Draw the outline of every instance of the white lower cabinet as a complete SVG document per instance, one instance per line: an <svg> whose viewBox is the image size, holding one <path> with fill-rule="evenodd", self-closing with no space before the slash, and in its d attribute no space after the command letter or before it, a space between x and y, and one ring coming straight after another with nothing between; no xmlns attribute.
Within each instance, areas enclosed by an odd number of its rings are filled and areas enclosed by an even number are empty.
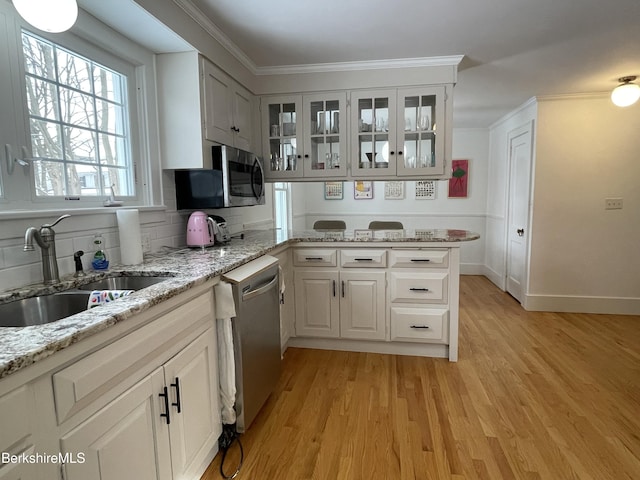
<svg viewBox="0 0 640 480"><path fill-rule="evenodd" d="M384 340L386 335L385 324L385 273L368 271L364 272L356 272L309 270L297 270L295 274L296 313L295 322L297 336L307 336L377 340Z"/></svg>
<svg viewBox="0 0 640 480"><path fill-rule="evenodd" d="M339 275L337 271L300 270L295 272L294 276L295 292L295 326L296 336L339 337L340 333L339 317L340 313L338 290Z"/></svg>
<svg viewBox="0 0 640 480"><path fill-rule="evenodd" d="M160 416L165 407L158 394L164 387L164 375L162 367L158 369L125 392L119 397L79 426L61 438L60 445L62 454L76 455L80 453L85 455L84 462L73 463L69 462L63 466L66 480L121 480L127 478L142 480L171 479L171 452L169 443L168 426Z"/></svg>
<svg viewBox="0 0 640 480"><path fill-rule="evenodd" d="M64 467L67 480L116 480L125 478L148 479L191 479L202 473L202 463L210 460L208 453L221 431L221 425L217 391L217 357L215 329L210 328L176 355L103 408L61 438L61 452L75 455L82 451L86 457L84 463L66 463Z"/></svg>
<svg viewBox="0 0 640 480"><path fill-rule="evenodd" d="M377 248L345 242L332 249L320 244L294 248L293 253L295 288L295 324L296 338L290 341L291 345L315 348L328 348L428 356L447 357L452 361L457 361L459 279L459 249L419 244L399 243Z"/></svg>
<svg viewBox="0 0 640 480"><path fill-rule="evenodd" d="M24 385L0 397L0 452L3 456L24 454L29 455L35 453L35 447L33 443L33 417L31 413L35 407L34 393L31 385ZM5 462L3 458L0 467L0 480L27 480L33 477L33 466L26 463Z"/></svg>
<svg viewBox="0 0 640 480"><path fill-rule="evenodd" d="M340 337L345 338L374 340L384 340L386 335L385 320L385 272L340 272L340 287L341 291L340 302Z"/></svg>
<svg viewBox="0 0 640 480"><path fill-rule="evenodd" d="M191 479L200 475L202 463L208 461L207 454L216 443L221 431L221 423L218 390L217 338L215 329L210 329L199 337L181 352L164 365L165 383L169 396L170 416L167 420L171 447L171 460L174 479Z"/></svg>

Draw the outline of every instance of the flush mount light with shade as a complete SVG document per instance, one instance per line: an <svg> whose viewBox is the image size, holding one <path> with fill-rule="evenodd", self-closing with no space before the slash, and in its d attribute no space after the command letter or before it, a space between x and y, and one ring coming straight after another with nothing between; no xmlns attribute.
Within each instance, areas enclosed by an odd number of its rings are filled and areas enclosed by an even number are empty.
<svg viewBox="0 0 640 480"><path fill-rule="evenodd" d="M611 100L616 106L625 107L632 105L640 98L640 85L633 83L636 80L637 76L627 76L619 78L620 84L611 92Z"/></svg>
<svg viewBox="0 0 640 480"><path fill-rule="evenodd" d="M41 30L51 33L58 33L63 32L72 27L77 18L78 12L78 8L76 0L12 0L14 6L23 19L31 25Z"/></svg>

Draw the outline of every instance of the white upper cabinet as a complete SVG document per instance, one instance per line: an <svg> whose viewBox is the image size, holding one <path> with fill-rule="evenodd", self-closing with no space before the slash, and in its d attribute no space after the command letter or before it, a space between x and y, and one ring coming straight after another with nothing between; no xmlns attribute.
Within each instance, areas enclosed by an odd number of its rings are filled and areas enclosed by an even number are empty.
<svg viewBox="0 0 640 480"><path fill-rule="evenodd" d="M304 163L304 177L320 177L325 178L346 176L347 167L346 104L346 93L343 92L303 95Z"/></svg>
<svg viewBox="0 0 640 480"><path fill-rule="evenodd" d="M423 177L442 176L446 173L445 166L449 162L446 158L445 142L450 137L445 120L445 86L432 86L408 89L395 89L351 92L352 174L358 178L375 177Z"/></svg>
<svg viewBox="0 0 640 480"><path fill-rule="evenodd" d="M265 178L273 180L279 180L308 178L315 179L345 177L347 173L347 156L346 111L347 100L346 92L331 92L318 94L270 97L263 97L262 107L265 168Z"/></svg>
<svg viewBox="0 0 640 480"><path fill-rule="evenodd" d="M261 104L263 132L263 150L265 178L273 180L285 180L303 177L303 164L302 160L303 150L303 129L301 125L302 109L302 97L298 95L263 97Z"/></svg>
<svg viewBox="0 0 640 480"><path fill-rule="evenodd" d="M452 84L438 84L413 87L385 88L370 90L347 90L284 96L265 96L261 98L263 138L263 153L265 161L265 178L272 181L287 180L293 181L351 179L409 180L449 178L451 159Z"/></svg>
<svg viewBox="0 0 640 480"><path fill-rule="evenodd" d="M195 52L159 54L157 58L160 134L163 169L211 168L211 157L210 148L212 144L221 144L233 146L248 151L252 151L252 115L255 97L207 60Z"/></svg>
<svg viewBox="0 0 640 480"><path fill-rule="evenodd" d="M223 72L208 61L203 59L205 126L205 138L221 144L233 146L250 152L252 145L251 124L253 97L248 91L239 85Z"/></svg>

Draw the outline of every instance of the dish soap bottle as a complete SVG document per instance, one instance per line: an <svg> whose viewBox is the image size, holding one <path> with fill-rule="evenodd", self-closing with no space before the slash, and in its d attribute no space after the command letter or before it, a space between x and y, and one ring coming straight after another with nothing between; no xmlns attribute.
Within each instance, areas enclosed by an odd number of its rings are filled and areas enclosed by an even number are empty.
<svg viewBox="0 0 640 480"><path fill-rule="evenodd" d="M96 270L105 270L109 267L109 262L106 257L106 254L102 234L99 233L94 235L93 243L96 250L92 262L92 267Z"/></svg>

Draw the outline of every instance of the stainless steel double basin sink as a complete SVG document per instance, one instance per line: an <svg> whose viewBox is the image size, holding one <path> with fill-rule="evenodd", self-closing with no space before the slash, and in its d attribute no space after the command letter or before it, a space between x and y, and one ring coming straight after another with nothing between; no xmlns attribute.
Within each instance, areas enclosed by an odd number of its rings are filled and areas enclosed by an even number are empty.
<svg viewBox="0 0 640 480"><path fill-rule="evenodd" d="M139 290L159 283L172 277L164 274L164 276L117 276L100 279L77 287L71 290L50 294L36 296L3 304L0 304L0 327L23 327L50 323L86 310L91 290Z"/></svg>

